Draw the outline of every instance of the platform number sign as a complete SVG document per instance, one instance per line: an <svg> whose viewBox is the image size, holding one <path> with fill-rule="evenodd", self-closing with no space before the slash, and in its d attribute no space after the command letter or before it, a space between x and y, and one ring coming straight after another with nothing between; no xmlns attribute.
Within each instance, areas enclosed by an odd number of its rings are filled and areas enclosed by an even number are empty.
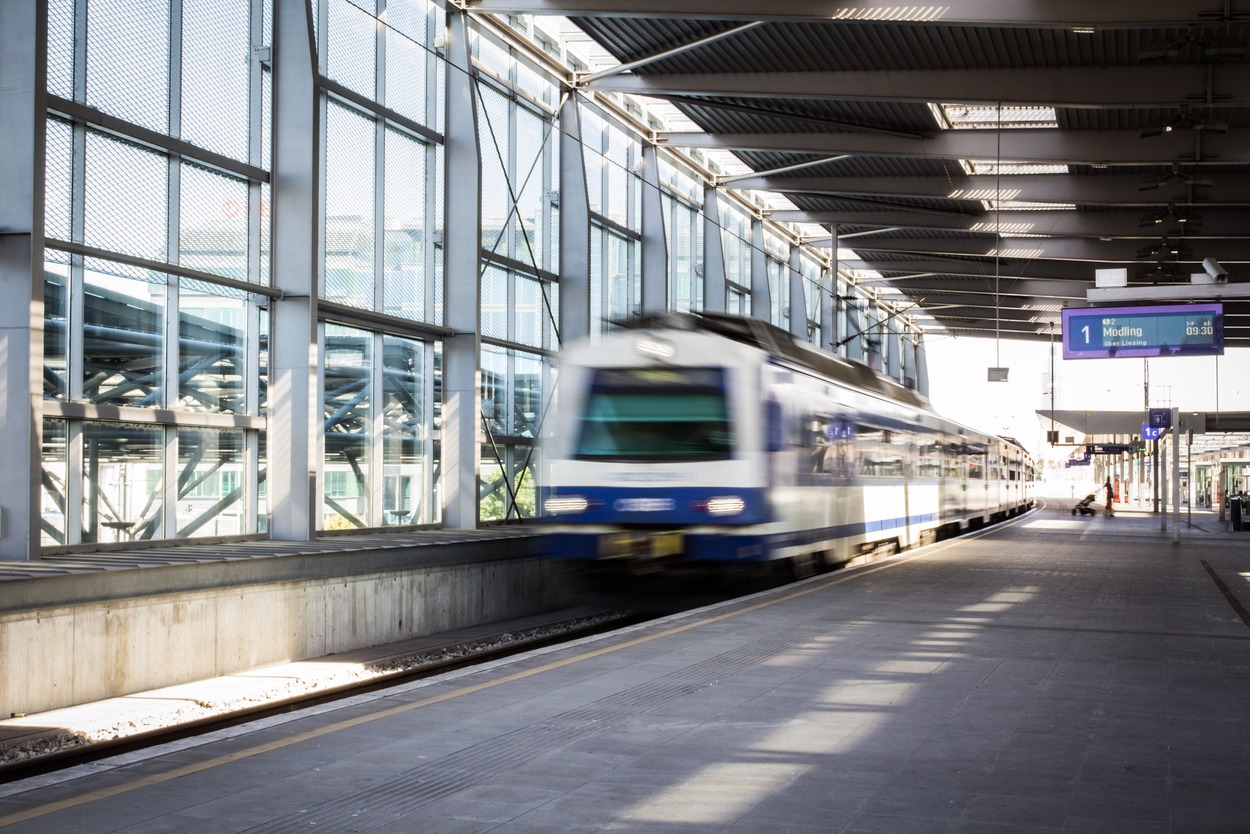
<svg viewBox="0 0 1250 834"><path fill-rule="evenodd" d="M1142 440L1157 440L1161 437L1163 429L1158 427L1154 427L1148 422L1144 422L1142 425Z"/></svg>

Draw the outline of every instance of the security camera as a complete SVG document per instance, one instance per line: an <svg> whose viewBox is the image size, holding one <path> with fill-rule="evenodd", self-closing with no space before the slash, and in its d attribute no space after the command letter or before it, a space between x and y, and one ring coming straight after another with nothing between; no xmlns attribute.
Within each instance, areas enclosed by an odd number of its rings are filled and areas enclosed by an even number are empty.
<svg viewBox="0 0 1250 834"><path fill-rule="evenodd" d="M1209 257L1202 261L1203 268L1207 274L1211 276L1216 282L1223 283L1228 281L1228 272L1216 259Z"/></svg>

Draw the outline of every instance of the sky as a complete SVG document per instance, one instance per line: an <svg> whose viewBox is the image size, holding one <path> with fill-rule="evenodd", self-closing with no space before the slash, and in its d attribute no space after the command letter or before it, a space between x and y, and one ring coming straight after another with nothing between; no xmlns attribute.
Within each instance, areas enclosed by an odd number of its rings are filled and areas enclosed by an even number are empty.
<svg viewBox="0 0 1250 834"><path fill-rule="evenodd" d="M931 402L939 414L979 430L1014 437L1037 456L1049 453L1044 434L1050 427L1049 418L1038 418L1035 411L1051 409L1048 380L1051 362L1051 345L1043 341L954 337L931 331L925 338ZM1228 349L1222 357L1179 357L1064 360L1058 339L1053 347L1056 383L1054 406L1055 410L1146 410L1144 381L1149 380L1149 408L1177 407L1197 411L1250 411L1250 349ZM991 367L1008 367L1008 382L987 382L987 370Z"/></svg>

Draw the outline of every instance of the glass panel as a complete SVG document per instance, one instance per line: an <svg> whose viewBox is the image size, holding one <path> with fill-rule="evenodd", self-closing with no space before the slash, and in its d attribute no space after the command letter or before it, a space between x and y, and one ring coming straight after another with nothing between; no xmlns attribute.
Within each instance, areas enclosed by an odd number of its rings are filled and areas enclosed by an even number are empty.
<svg viewBox="0 0 1250 834"><path fill-rule="evenodd" d="M330 530L372 526L370 516L370 438L372 431L372 394L370 389L373 334L327 323L325 330L324 369L325 444L323 529Z"/></svg>
<svg viewBox="0 0 1250 834"><path fill-rule="evenodd" d="M510 406L509 397L510 391L508 375L508 353L505 349L488 346L481 350L481 413L489 435L505 436L510 434L510 422L508 418Z"/></svg>
<svg viewBox="0 0 1250 834"><path fill-rule="evenodd" d="M103 543L157 538L160 532L163 489L163 431L162 427L109 423L88 422L83 424L83 542Z"/></svg>
<svg viewBox="0 0 1250 834"><path fill-rule="evenodd" d="M68 304L69 269L68 265L46 261L45 265L44 302L44 350L43 395L45 399L63 400L68 397Z"/></svg>
<svg viewBox="0 0 1250 834"><path fill-rule="evenodd" d="M701 461L727 459L731 456L733 437L729 422L723 372L718 369L602 369L595 371L590 394L585 404L575 452L575 458L586 460L639 461Z"/></svg>
<svg viewBox="0 0 1250 834"><path fill-rule="evenodd" d="M182 73L181 138L199 146L239 160L248 160L249 141L250 7L249 0L182 0Z"/></svg>
<svg viewBox="0 0 1250 834"><path fill-rule="evenodd" d="M184 429L178 429L178 476L177 537L239 535L250 531L245 528L246 506L243 500L245 487L244 466L244 432L236 430Z"/></svg>
<svg viewBox="0 0 1250 834"><path fill-rule="evenodd" d="M193 290L185 286L180 293L179 364L179 406L188 410L239 413L245 412L243 383L247 376L244 353L245 317L246 305L244 301Z"/></svg>
<svg viewBox="0 0 1250 834"><path fill-rule="evenodd" d="M85 321L83 337L83 395L89 402L152 407L163 406L163 378L164 286L94 271L85 274Z"/></svg>
<svg viewBox="0 0 1250 834"><path fill-rule="evenodd" d="M540 357L531 354L513 353L513 390L510 432L515 436L533 438L538 437L538 425L542 417L543 401L543 363Z"/></svg>
<svg viewBox="0 0 1250 834"><path fill-rule="evenodd" d="M396 337L386 336L383 340L384 358L383 383L384 387L382 436L383 448L383 525L396 525L422 523L429 520L431 498L428 488L430 462L427 458L429 435L424 397L425 344Z"/></svg>
<svg viewBox="0 0 1250 834"><path fill-rule="evenodd" d="M179 263L186 267L243 281L248 281L248 187L245 181L212 172L194 165L184 164L181 169L180 245Z"/></svg>
<svg viewBox="0 0 1250 834"><path fill-rule="evenodd" d="M168 164L166 157L88 130L86 146L85 224L84 241L87 245L157 261L165 261L167 254L167 198Z"/></svg>
<svg viewBox="0 0 1250 834"><path fill-rule="evenodd" d="M373 308L375 154L374 150L375 124L340 105L332 104L328 107L327 130L325 201L326 205L325 253L325 285L323 297L331 301L369 309Z"/></svg>
<svg viewBox="0 0 1250 834"><path fill-rule="evenodd" d="M87 6L87 104L104 112L161 133L169 133L169 57L170 3L154 3L149 0L92 0Z"/></svg>
<svg viewBox="0 0 1250 834"><path fill-rule="evenodd" d="M41 538L42 546L66 544L66 511L68 472L68 455L67 422L56 420L44 420L42 441Z"/></svg>

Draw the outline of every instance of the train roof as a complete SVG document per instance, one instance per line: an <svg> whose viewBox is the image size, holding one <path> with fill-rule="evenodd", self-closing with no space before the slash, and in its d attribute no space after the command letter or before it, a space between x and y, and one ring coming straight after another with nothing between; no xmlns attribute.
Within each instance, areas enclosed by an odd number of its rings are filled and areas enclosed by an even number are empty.
<svg viewBox="0 0 1250 834"><path fill-rule="evenodd" d="M640 328L670 327L678 329L707 331L758 348L770 355L815 372L836 381L909 405L929 410L929 401L917 392L874 370L865 364L832 355L810 344L796 340L786 331L772 324L753 317L703 311L687 313L672 313L632 321L626 326Z"/></svg>

